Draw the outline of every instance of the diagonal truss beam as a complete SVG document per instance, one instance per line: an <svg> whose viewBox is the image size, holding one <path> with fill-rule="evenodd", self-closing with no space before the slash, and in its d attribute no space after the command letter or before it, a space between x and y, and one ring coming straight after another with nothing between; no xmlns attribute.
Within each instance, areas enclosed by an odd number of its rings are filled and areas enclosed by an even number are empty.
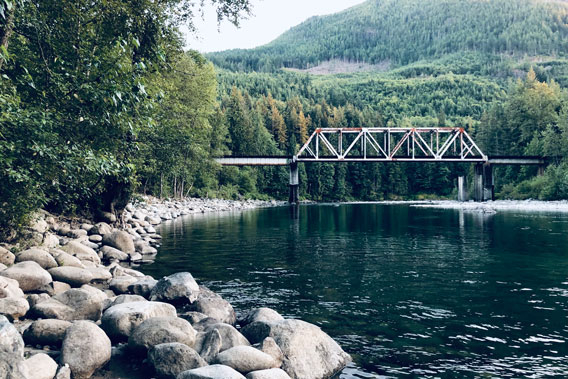
<svg viewBox="0 0 568 379"><path fill-rule="evenodd" d="M453 162L485 162L489 159L481 150L469 135L464 128L442 127L438 128L317 128L293 159L300 161L315 161L328 162L351 161L424 161L438 162L442 161ZM344 145L348 148L343 150Z"/></svg>

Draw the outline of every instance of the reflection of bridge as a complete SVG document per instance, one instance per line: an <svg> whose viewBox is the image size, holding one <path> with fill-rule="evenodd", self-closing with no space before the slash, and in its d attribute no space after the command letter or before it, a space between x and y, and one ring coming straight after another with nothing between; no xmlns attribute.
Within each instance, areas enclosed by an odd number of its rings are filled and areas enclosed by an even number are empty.
<svg viewBox="0 0 568 379"><path fill-rule="evenodd" d="M489 157L484 154L463 128L454 128L443 127L439 128L324 128L316 129L295 157L232 157L216 158L217 163L227 166L261 166L268 165L279 166L290 165L290 202L297 202L299 181L297 162L436 162L475 163L474 200L479 201L492 200L494 195L493 165L537 165L542 169L547 162L541 157ZM465 200L465 180L461 176L458 181L460 200Z"/></svg>

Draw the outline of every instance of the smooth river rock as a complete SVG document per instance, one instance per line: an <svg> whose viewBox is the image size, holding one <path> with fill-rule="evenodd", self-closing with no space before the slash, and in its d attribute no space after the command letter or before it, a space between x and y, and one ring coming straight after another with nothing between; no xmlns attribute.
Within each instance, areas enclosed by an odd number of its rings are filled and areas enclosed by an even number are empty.
<svg viewBox="0 0 568 379"><path fill-rule="evenodd" d="M76 257L81 261L91 262L97 265L101 263L99 255L91 248L77 241L71 241L61 248L64 251Z"/></svg>
<svg viewBox="0 0 568 379"><path fill-rule="evenodd" d="M103 330L93 323L88 321L76 321L66 331L62 346L60 363L69 365L74 379L79 379L90 378L95 371L105 365L111 359L111 342Z"/></svg>
<svg viewBox="0 0 568 379"><path fill-rule="evenodd" d="M58 267L48 270L53 279L62 282L67 283L74 287L79 287L85 284L90 283L93 279L93 275L89 270L82 268L70 266L65 266L63 267Z"/></svg>
<svg viewBox="0 0 568 379"><path fill-rule="evenodd" d="M74 256L68 253L61 250L52 250L52 253L55 258L55 259L59 266L69 266L82 268L84 267L80 260Z"/></svg>
<svg viewBox="0 0 568 379"><path fill-rule="evenodd" d="M132 302L120 304L110 307L104 313L101 322L101 326L111 338L119 340L127 339L132 333L134 329L144 321L154 317L177 317L177 313L175 307L169 304L161 302L144 301L142 302Z"/></svg>
<svg viewBox="0 0 568 379"><path fill-rule="evenodd" d="M271 369L263 370L250 372L246 376L247 379L291 379L289 375L286 372L279 368L273 368Z"/></svg>
<svg viewBox="0 0 568 379"><path fill-rule="evenodd" d="M284 356L282 367L292 378L315 379L331 377L340 371L351 361L351 357L341 349L338 344L318 327L300 320L284 320L277 322L254 322L246 326L242 331L252 342L259 342L267 337L272 337L280 348Z"/></svg>
<svg viewBox="0 0 568 379"><path fill-rule="evenodd" d="M43 319L34 321L24 332L23 337L25 342L29 345L39 345L60 346L64 338L66 330L73 324L71 322L57 319Z"/></svg>
<svg viewBox="0 0 568 379"><path fill-rule="evenodd" d="M132 237L128 232L120 230L121 231L115 231L109 234L104 234L102 242L106 245L113 247L126 253L130 255L135 253L135 248L134 243Z"/></svg>
<svg viewBox="0 0 568 379"><path fill-rule="evenodd" d="M279 313L274 310L269 308L264 307L260 308L254 309L248 312L243 318L240 322L241 328L247 325L257 321L270 322L276 322L284 320L284 319Z"/></svg>
<svg viewBox="0 0 568 379"><path fill-rule="evenodd" d="M102 295L106 298L103 292L93 288L89 289L81 288L74 288L54 296L50 299L39 303L33 306L32 310L35 315L42 318L50 318L70 321L73 320L89 320L96 321L100 319L102 313L103 305Z"/></svg>
<svg viewBox="0 0 568 379"><path fill-rule="evenodd" d="M161 301L177 303L190 303L196 300L200 289L197 283L191 274L187 272L180 272L160 279L151 292L150 300L157 301Z"/></svg>
<svg viewBox="0 0 568 379"><path fill-rule="evenodd" d="M271 356L251 346L237 346L221 352L217 356L215 362L224 365L231 367L244 374L248 373L252 371L263 370L273 368L279 368L281 363L277 361Z"/></svg>
<svg viewBox="0 0 568 379"><path fill-rule="evenodd" d="M203 313L209 317L214 318L223 323L234 325L236 321L236 315L234 310L230 303L214 292L203 286L199 286L199 292L197 295L196 300L186 307L185 310Z"/></svg>
<svg viewBox="0 0 568 379"><path fill-rule="evenodd" d="M227 366L221 365L212 365L185 371L178 375L177 379L246 379L243 375L231 368Z"/></svg>
<svg viewBox="0 0 568 379"><path fill-rule="evenodd" d="M32 356L24 361L24 364L26 367L29 379L53 379L57 373L58 365L49 355L43 353L39 353Z"/></svg>
<svg viewBox="0 0 568 379"><path fill-rule="evenodd" d="M153 346L164 343L176 342L185 344L190 347L194 346L197 334L189 322L183 319L175 317L155 317L144 321L134 329L129 338L129 346L132 350L139 351L145 351Z"/></svg>
<svg viewBox="0 0 568 379"><path fill-rule="evenodd" d="M156 373L160 378L170 378L174 379L182 372L196 368L203 367L208 364L201 358L197 352L185 344L174 342L155 345L148 351L148 361L153 366Z"/></svg>
<svg viewBox="0 0 568 379"><path fill-rule="evenodd" d="M52 276L37 263L32 261L28 261L17 263L5 270L0 272L0 276L7 277L18 281L20 289L26 292L38 290L44 286L52 282Z"/></svg>
<svg viewBox="0 0 568 379"><path fill-rule="evenodd" d="M51 254L50 255L47 251L35 248L30 248L32 249L25 250L21 252L16 255L16 262L34 261L40 265L44 269L48 269L59 266L56 261Z"/></svg>
<svg viewBox="0 0 568 379"><path fill-rule="evenodd" d="M15 261L15 255L8 250L0 246L0 264L3 264L7 266L11 266Z"/></svg>

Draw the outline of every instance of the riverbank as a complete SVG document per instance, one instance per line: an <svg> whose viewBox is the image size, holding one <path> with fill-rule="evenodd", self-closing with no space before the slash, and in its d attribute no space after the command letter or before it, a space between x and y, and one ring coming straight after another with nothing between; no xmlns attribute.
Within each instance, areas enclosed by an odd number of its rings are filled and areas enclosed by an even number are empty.
<svg viewBox="0 0 568 379"><path fill-rule="evenodd" d="M499 211L519 211L542 212L568 212L568 201L549 201L527 200L498 200L479 203L477 202L439 201L415 202L411 202L414 207L438 208L443 209L455 209L474 212L493 213Z"/></svg>
<svg viewBox="0 0 568 379"><path fill-rule="evenodd" d="M283 205L283 202L205 200L192 199L168 201L146 198L127 207L120 220L113 219L112 215L101 215L108 220L96 223L78 219L69 220L42 213L28 230L30 248L23 250L17 246L4 245L0 250L0 368L0 376L23 378L115 378L108 361L128 360L130 370L166 378L245 378L326 378L338 373L351 359L336 342L316 326L299 320L285 319L275 310L264 308L237 311L222 297L197 283L191 273L181 272L161 278L153 278L129 267L130 263L140 262L156 254L161 237L154 228L162 222L193 213L217 212Z"/></svg>

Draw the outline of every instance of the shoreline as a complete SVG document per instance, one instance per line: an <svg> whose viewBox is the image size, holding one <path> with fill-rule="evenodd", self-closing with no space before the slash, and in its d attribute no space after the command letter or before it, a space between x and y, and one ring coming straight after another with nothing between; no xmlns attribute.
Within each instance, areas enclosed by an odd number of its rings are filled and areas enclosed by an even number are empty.
<svg viewBox="0 0 568 379"><path fill-rule="evenodd" d="M196 282L190 272L177 272L162 278L153 278L131 267L157 254L161 238L155 227L162 223L185 215L282 206L287 202L246 200L242 201L203 199L163 200L144 197L143 201L128 205L119 221L111 214L102 214L103 221L96 223L83 219L67 220L42 212L27 230L26 243L33 246L25 250L13 245L0 244L0 332L0 371L18 378L112 378L117 376L134 378L153 370L158 378L266 378L327 378L339 373L352 359L336 342L318 327L300 320L283 318L275 309L260 308L235 311L231 305L219 295ZM310 336L307 342L303 336Z"/></svg>

